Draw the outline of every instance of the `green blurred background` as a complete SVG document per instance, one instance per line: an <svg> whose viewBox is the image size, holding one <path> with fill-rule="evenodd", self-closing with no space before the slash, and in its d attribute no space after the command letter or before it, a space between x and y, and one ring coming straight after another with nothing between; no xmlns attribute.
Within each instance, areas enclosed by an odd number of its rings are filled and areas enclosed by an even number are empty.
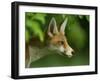
<svg viewBox="0 0 100 81"><path fill-rule="evenodd" d="M31 67L50 67L54 66L52 67L65 66L74 66L85 65L89 65L89 15L80 15L74 14L76 15L66 14L56 14L44 13L40 13L26 12L25 15L25 40L27 44L33 36L34 37L35 37L39 39L40 41L40 43L44 43L45 37L44 39L45 34L44 33L48 26L52 17L54 17L56 20L58 28L64 20L66 18L68 18L68 22L66 26L65 33L66 36L69 44L74 50L75 52L72 58L68 58L67 56L63 56L58 54L51 53L53 54L45 56L44 57L36 61L31 63Z"/></svg>

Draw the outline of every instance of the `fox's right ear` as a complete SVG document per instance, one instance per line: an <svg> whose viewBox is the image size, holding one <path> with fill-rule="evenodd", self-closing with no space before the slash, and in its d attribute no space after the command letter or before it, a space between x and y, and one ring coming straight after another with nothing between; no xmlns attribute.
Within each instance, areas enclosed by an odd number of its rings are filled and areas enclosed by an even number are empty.
<svg viewBox="0 0 100 81"><path fill-rule="evenodd" d="M49 37L53 37L53 34L57 34L58 32L56 21L54 17L53 17L50 22L49 25L47 33L48 33ZM52 29L54 31L51 31L51 27Z"/></svg>
<svg viewBox="0 0 100 81"><path fill-rule="evenodd" d="M68 20L67 17L61 25L60 30L60 31L63 35L64 33L64 31Z"/></svg>

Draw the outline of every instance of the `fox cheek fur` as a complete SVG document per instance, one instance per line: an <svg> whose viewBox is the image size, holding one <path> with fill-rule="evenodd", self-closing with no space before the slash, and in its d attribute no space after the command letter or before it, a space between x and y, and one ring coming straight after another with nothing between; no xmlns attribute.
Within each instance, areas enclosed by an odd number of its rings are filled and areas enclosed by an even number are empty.
<svg viewBox="0 0 100 81"><path fill-rule="evenodd" d="M50 40L50 44L54 46L55 48L61 52L62 52L69 57L69 58L73 56L73 54L72 54L74 51L70 46L67 41L64 30L65 30L65 29L67 22L67 18L65 19L63 23L62 22L59 32L57 27L56 20L53 18L52 18L49 25L48 29L48 33L47 31L49 37L52 38ZM53 28L53 32L50 31L51 27Z"/></svg>

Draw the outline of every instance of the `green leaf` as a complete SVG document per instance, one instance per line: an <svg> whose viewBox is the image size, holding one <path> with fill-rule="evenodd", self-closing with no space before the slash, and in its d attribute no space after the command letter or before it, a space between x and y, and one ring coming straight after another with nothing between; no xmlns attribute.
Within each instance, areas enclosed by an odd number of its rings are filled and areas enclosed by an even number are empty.
<svg viewBox="0 0 100 81"><path fill-rule="evenodd" d="M67 14L62 14L63 19L65 19L66 15Z"/></svg>
<svg viewBox="0 0 100 81"><path fill-rule="evenodd" d="M25 41L28 42L29 42L29 37L30 39L29 34L29 33L26 29L25 32Z"/></svg>
<svg viewBox="0 0 100 81"><path fill-rule="evenodd" d="M44 40L44 34L39 23L38 22L27 19L26 22L26 27L28 27L33 33L33 37L34 35L38 37L39 37L40 41L43 42Z"/></svg>
<svg viewBox="0 0 100 81"><path fill-rule="evenodd" d="M89 15L85 16L88 22L89 20L89 16L87 16Z"/></svg>
<svg viewBox="0 0 100 81"><path fill-rule="evenodd" d="M83 15L79 15L79 17L81 20L84 16Z"/></svg>
<svg viewBox="0 0 100 81"><path fill-rule="evenodd" d="M34 14L30 12L26 12L26 16L28 17L29 16L33 16Z"/></svg>
<svg viewBox="0 0 100 81"><path fill-rule="evenodd" d="M37 13L39 14L34 14L36 15L31 18L34 20L38 20L42 22L42 24L45 24L46 20L45 22L45 18L46 14L45 14Z"/></svg>

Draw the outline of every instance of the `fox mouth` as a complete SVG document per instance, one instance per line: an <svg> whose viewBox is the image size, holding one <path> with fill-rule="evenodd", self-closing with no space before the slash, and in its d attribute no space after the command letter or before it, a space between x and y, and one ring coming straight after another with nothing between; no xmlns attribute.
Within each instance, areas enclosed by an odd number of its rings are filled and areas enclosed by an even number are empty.
<svg viewBox="0 0 100 81"><path fill-rule="evenodd" d="M69 57L63 52L61 52L61 55L67 57Z"/></svg>
<svg viewBox="0 0 100 81"><path fill-rule="evenodd" d="M71 58L73 56L74 52L73 50L70 54L68 54L65 52L61 52L61 55L66 57Z"/></svg>
<svg viewBox="0 0 100 81"><path fill-rule="evenodd" d="M69 56L67 55L63 52L58 53L62 56L67 57Z"/></svg>
<svg viewBox="0 0 100 81"><path fill-rule="evenodd" d="M59 54L63 56L65 56L69 58L71 58L73 56L74 52L74 51L70 46L69 49L65 50L63 47L59 47L59 48L53 45L50 45L51 49L55 51Z"/></svg>

